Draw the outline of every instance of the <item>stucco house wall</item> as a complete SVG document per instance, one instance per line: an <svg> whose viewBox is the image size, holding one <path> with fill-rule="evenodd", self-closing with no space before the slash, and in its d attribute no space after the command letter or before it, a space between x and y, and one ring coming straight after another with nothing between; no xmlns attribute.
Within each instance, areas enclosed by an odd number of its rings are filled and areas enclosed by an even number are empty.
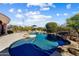
<svg viewBox="0 0 79 59"><path fill-rule="evenodd" d="M10 21L10 18L7 16L1 13L0 14L0 22L1 20L4 27L5 34L7 34L7 25Z"/></svg>

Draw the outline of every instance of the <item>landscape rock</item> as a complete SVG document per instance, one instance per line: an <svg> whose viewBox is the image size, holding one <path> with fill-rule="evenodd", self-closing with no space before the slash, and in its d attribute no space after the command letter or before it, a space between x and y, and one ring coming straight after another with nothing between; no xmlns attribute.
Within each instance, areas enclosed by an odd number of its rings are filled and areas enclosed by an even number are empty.
<svg viewBox="0 0 79 59"><path fill-rule="evenodd" d="M72 54L76 56L79 56L79 49L72 48L68 48L68 51Z"/></svg>
<svg viewBox="0 0 79 59"><path fill-rule="evenodd" d="M70 40L71 44L66 46L63 46L62 49L64 50L61 54L64 56L79 56L79 44L77 42L73 41Z"/></svg>

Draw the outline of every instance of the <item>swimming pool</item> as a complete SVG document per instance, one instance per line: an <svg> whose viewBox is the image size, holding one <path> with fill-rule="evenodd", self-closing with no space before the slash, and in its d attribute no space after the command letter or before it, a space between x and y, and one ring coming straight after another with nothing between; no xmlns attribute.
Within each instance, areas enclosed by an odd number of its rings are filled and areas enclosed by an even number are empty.
<svg viewBox="0 0 79 59"><path fill-rule="evenodd" d="M48 41L46 37L47 37L47 34L39 33L37 33L35 38L22 39L13 43L11 47L12 48L22 45L27 43L31 43L36 45L41 48L46 50L50 49L54 47L54 48L58 46L58 44L59 43L55 42ZM52 47L52 45L53 45L53 46Z"/></svg>
<svg viewBox="0 0 79 59"><path fill-rule="evenodd" d="M37 36L35 38L31 38L21 39L15 42L11 45L11 49L12 48L25 44L29 43L34 44L42 49L47 50L49 50L53 48L57 48L58 46L67 45L71 43L67 40L65 40L60 37L52 35L49 35L49 37L47 34L39 33L31 33ZM48 40L48 39L49 38L53 40L52 41ZM47 39L47 35L48 37Z"/></svg>
<svg viewBox="0 0 79 59"><path fill-rule="evenodd" d="M57 51L57 48L58 46L62 46L62 45L69 44L70 42L67 41L67 40L64 40L58 37L57 42L56 39L54 40L54 38L51 38L52 39L52 41L49 41L47 38L48 35L47 34L43 34L43 33L37 33L35 38L21 39L19 41L14 42L10 47L9 50L10 55L12 55L12 56L16 56L16 55L19 56L19 55L22 55L23 56L24 55L24 56L27 56L28 55L28 56L36 56L37 55L37 56L46 56L47 55L47 56L51 54L54 52ZM49 36L50 36L50 35ZM54 36L53 37L54 37Z"/></svg>

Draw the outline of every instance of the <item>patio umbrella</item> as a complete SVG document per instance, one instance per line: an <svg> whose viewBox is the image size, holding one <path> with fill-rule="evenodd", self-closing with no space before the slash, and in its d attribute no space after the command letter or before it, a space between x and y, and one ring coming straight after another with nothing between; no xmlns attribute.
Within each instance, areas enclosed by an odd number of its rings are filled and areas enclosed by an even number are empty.
<svg viewBox="0 0 79 59"><path fill-rule="evenodd" d="M8 24L10 20L9 17L8 17L5 15L1 13L0 14L0 21L1 21L6 24Z"/></svg>

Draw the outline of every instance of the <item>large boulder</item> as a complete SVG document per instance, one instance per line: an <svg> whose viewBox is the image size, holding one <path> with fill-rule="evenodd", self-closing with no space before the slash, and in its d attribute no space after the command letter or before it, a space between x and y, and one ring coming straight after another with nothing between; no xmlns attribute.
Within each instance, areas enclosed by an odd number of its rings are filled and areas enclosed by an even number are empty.
<svg viewBox="0 0 79 59"><path fill-rule="evenodd" d="M79 44L76 42L70 40L71 44L69 45L63 46L62 49L64 50L61 54L64 56L74 56L75 54L75 56L79 55Z"/></svg>
<svg viewBox="0 0 79 59"><path fill-rule="evenodd" d="M79 49L73 48L68 48L69 53L70 53L76 56L79 56Z"/></svg>

